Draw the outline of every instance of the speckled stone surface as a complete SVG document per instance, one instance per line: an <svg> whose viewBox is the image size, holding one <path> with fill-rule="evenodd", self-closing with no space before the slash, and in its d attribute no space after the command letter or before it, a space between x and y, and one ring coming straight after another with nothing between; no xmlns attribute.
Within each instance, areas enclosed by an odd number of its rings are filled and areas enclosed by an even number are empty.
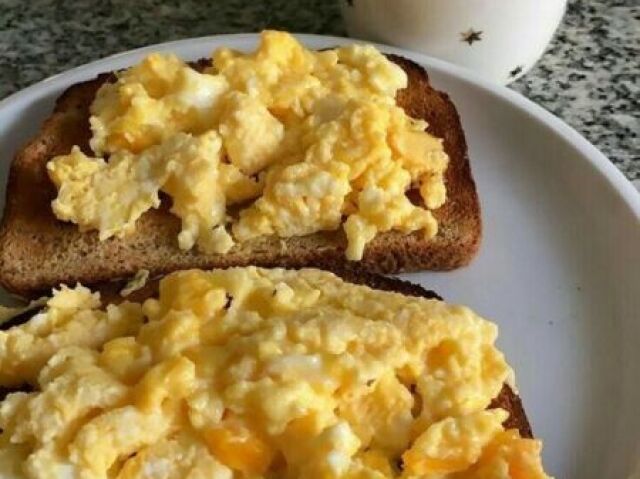
<svg viewBox="0 0 640 479"><path fill-rule="evenodd" d="M163 41L221 33L258 31L267 27L299 32L345 35L337 0L78 0L67 2L52 0L0 0L0 99L48 76L113 53ZM571 0L566 16L547 52L533 70L513 84L513 88L565 120L605 153L636 186L640 187L640 52L640 6L636 0Z"/></svg>

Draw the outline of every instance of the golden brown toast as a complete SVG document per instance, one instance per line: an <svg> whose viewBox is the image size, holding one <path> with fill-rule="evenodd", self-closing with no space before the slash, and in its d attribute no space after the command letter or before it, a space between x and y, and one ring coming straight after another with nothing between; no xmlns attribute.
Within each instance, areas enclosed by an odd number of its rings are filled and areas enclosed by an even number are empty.
<svg viewBox="0 0 640 479"><path fill-rule="evenodd" d="M113 238L100 242L96 232L80 232L77 225L60 221L53 215L50 204L57 192L46 174L46 163L54 156L68 153L76 143L89 154L89 107L99 86L115 77L111 74L103 74L93 80L71 86L58 100L53 113L44 123L38 135L17 154L11 166L4 214L0 228L0 284L15 294L31 296L56 284L80 282L90 284L131 276L140 269L147 269L154 275L187 268L205 268L247 265L295 267L308 266L331 267L345 263L346 238L342 230L288 238L264 237L236 244L228 254L206 254L195 250L181 251L176 243L181 221L169 211L169 199L164 197L160 209L148 211L137 222L135 232L123 239ZM466 265L478 250L481 236L480 207L468 159L465 138L456 109L447 95L432 88L424 68L406 59L391 54L390 59L400 65L409 75L409 87L398 92L397 101L411 116L427 120L431 134L444 139L444 147L451 160L445 177L447 192L447 202L434 213L439 223L439 231L436 237L426 241L420 232L409 234L394 231L380 234L367 246L363 260L357 264L361 270L379 273L392 273L424 269L447 270ZM203 67L205 63L199 62L194 67Z"/></svg>
<svg viewBox="0 0 640 479"><path fill-rule="evenodd" d="M426 289L419 285L395 278L386 277L352 268L339 267L332 271L349 283L366 285L374 289L397 292L405 295L437 299L442 299L434 292ZM492 402L488 408L501 408L510 413L504 424L506 428L518 429L522 437L529 438L533 437L532 431L519 396L506 384L505 384L497 397ZM96 289L100 290L102 300L104 304L114 303L124 301L118 292L123 288L124 282L113 282L100 285ZM125 299L139 302L155 294L158 287L158 280L150 281L142 288L134 292ZM0 401L11 390L0 388ZM26 386L20 390L30 390L30 387ZM17 324L13 320L12 325ZM28 318L22 318L23 321Z"/></svg>

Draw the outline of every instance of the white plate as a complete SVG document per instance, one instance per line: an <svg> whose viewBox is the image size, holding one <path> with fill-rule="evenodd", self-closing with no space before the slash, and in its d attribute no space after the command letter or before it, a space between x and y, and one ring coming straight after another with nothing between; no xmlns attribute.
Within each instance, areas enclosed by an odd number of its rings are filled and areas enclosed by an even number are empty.
<svg viewBox="0 0 640 479"><path fill-rule="evenodd" d="M464 303L497 322L501 329L500 344L516 371L521 395L537 436L545 440L544 459L549 472L560 478L594 479L640 477L640 411L640 205L640 196L622 174L598 151L563 122L511 90L478 80L466 71L443 62L405 51L382 47L386 51L399 53L426 66L435 85L449 93L457 106L466 131L473 171L478 185L484 215L484 241L479 255L470 267L447 273L420 273L405 276L441 293L447 300ZM172 51L189 60L204 57L220 44L243 50L255 46L256 35L232 35L200 38L163 44L116 55L47 79L0 102L0 180L4 188L8 166L15 150L35 133L61 91L69 85L136 62L150 51ZM302 40L315 49L353 41L341 38L299 35Z"/></svg>

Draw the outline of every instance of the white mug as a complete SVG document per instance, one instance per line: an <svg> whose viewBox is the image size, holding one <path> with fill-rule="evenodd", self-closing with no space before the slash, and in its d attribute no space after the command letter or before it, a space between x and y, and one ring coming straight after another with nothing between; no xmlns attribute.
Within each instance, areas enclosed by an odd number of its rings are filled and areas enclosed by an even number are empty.
<svg viewBox="0 0 640 479"><path fill-rule="evenodd" d="M353 37L396 46L424 53L471 69L485 77L503 84L513 81L528 71L542 55L560 22L566 7L567 0L340 0L348 34Z"/></svg>

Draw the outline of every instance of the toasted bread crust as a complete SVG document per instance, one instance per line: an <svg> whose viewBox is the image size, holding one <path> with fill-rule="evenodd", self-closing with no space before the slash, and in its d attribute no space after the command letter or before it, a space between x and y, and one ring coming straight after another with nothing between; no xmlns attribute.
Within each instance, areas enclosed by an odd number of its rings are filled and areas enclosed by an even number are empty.
<svg viewBox="0 0 640 479"><path fill-rule="evenodd" d="M46 174L46 163L54 156L68 153L75 143L89 154L89 107L98 88L114 75L105 73L93 80L71 86L58 100L53 113L44 123L38 135L17 154L10 168L6 205L0 229L0 284L13 293L31 297L55 284L80 282L91 284L130 276L140 269L148 269L154 276L185 268L205 268L250 265L294 267L312 266L337 267L345 263L346 238L341 230L291 238L263 237L237 244L228 254L204 254L196 250L182 251L177 247L177 235L180 230L180 220L169 212L169 200L165 197L159 209L147 211L137 222L135 232L123 239L113 238L100 242L96 232L80 232L76 225L60 221L53 215L50 204L57 192ZM406 234L395 231L380 234L368 244L362 261L357 263L358 269L378 273L392 273L425 269L448 270L467 264L477 252L481 236L480 206L470 168L464 135L456 109L447 95L432 88L426 73L420 66L406 59L391 54L390 59L400 65L409 75L409 87L398 92L397 101L410 115L428 121L430 132L444 139L444 147L451 160L445 176L447 191L447 202L434 213L439 223L439 231L436 237L426 241L420 232ZM195 67L202 67L205 63L199 62Z"/></svg>
<svg viewBox="0 0 640 479"><path fill-rule="evenodd" d="M333 272L349 283L365 285L378 290L397 292L409 296L423 297L430 299L442 299L435 292L428 290L417 284L395 278L382 276L349 267L334 268ZM529 438L534 437L520 398L506 383L499 394L490 404L488 408L500 408L506 410L510 415L503 425L507 428L518 429L522 437ZM94 289L100 290L103 304L116 303L124 300L119 294L124 282L113 282L96 285ZM136 291L125 299L140 302L156 293L158 286L158 279L149 281L142 289ZM0 401L9 393L18 390L31 390L31 386L26 385L18 389L12 389L0 388Z"/></svg>

